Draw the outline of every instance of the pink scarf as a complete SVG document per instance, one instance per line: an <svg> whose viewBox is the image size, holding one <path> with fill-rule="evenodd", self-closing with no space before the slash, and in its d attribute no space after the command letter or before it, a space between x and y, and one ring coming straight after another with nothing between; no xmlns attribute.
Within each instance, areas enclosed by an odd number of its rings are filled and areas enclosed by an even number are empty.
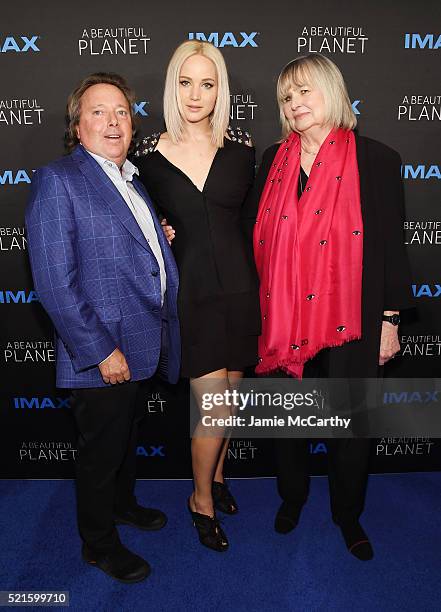
<svg viewBox="0 0 441 612"><path fill-rule="evenodd" d="M363 230L355 137L352 131L337 129L330 132L317 154L302 196L297 196L301 153L300 136L294 132L280 146L273 161L260 201L254 235L254 251L260 282L260 302L262 317L262 333L259 339L259 362L255 371L260 374L282 369L293 376L301 378L304 363L326 347L332 347L361 338L361 305Z"/></svg>

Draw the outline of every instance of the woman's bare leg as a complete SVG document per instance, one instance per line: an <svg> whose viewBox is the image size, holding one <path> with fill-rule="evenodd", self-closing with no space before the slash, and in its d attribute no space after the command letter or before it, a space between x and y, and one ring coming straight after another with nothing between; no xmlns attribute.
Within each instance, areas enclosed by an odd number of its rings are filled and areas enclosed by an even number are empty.
<svg viewBox="0 0 441 612"><path fill-rule="evenodd" d="M195 490L190 500L191 509L202 514L213 516L214 510L212 496L212 484L220 453L224 443L224 429L219 428L219 437L200 435L203 430L200 420L193 435L191 446L193 471ZM208 414L201 409L203 394L208 392L213 393L223 393L228 390L230 386L227 370L223 369L190 380L191 388L201 412ZM228 417L231 413L227 406L217 406L215 413L217 417Z"/></svg>
<svg viewBox="0 0 441 612"><path fill-rule="evenodd" d="M230 440L230 436L228 434L225 438L221 448L218 461L216 467L214 475L214 480L223 483L224 481L223 471L224 469L224 463L228 448ZM234 390L239 388L243 375L243 371L228 371L227 374L230 390Z"/></svg>

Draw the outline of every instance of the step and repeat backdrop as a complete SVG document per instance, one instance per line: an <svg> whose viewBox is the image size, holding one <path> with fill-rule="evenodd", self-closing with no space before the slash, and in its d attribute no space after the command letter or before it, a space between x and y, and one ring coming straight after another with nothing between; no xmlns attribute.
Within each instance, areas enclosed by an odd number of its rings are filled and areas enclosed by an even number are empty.
<svg viewBox="0 0 441 612"><path fill-rule="evenodd" d="M28 260L24 213L34 169L63 155L64 114L67 95L84 76L95 71L113 71L124 75L137 93L136 112L140 136L162 130L162 98L165 69L175 46L189 38L208 40L221 49L229 69L231 89L231 124L251 131L259 160L263 150L279 138L278 111L275 96L276 79L281 68L297 55L319 51L336 61L345 76L361 134L383 141L400 152L406 197L406 220L402 229L411 262L416 313L407 317L400 328L401 356L385 369L390 377L440 377L441 367L441 225L440 156L441 86L439 76L441 49L441 10L438 0L355 3L351 0L257 4L252 0L214 2L197 0L185 5L176 0L161 3L143 0L62 3L51 0L39 3L24 1L3 5L0 32L0 63L2 76L0 90L0 324L1 403L0 422L0 478L72 477L76 452L75 431L69 408L69 394L54 387L54 349L52 328L34 290ZM188 382L182 381L173 388L156 381L139 398L146 413L138 447L139 477L190 478ZM432 438L385 438L372 441L372 472L433 470L441 468L441 439ZM228 475L235 477L270 476L274 473L270 440L233 439L228 456ZM326 469L326 440L313 440L310 445L312 470L318 475ZM398 410L410 400L410 394L400 393L390 410ZM422 401L441 401L435 393L420 395Z"/></svg>

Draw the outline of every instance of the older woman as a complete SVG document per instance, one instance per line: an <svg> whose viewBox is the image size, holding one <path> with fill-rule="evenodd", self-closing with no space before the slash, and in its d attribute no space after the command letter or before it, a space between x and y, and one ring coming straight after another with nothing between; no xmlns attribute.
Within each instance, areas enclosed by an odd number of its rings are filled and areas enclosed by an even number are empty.
<svg viewBox="0 0 441 612"><path fill-rule="evenodd" d="M223 393L238 385L245 367L254 366L257 361L257 338L260 331L260 318L258 302L258 287L251 246L247 244L242 226L242 205L254 177L254 149L246 132L229 129L229 92L227 71L221 52L210 43L186 40L175 51L168 66L164 96L164 117L167 131L143 139L139 144L136 161L140 174L159 210L172 225L176 233L172 244L180 275L178 303L182 340L182 376L190 378L190 384L198 404L204 391ZM203 545L220 552L228 549L228 540L216 517L215 510L234 515L239 509L224 480L223 468L228 441L219 430L219 437L202 436L200 423L196 428L192 442L192 459L195 489L188 502L189 509ZM218 408L228 413L227 406Z"/></svg>
<svg viewBox="0 0 441 612"><path fill-rule="evenodd" d="M402 236L403 194L400 176L400 157L396 152L379 142L356 135L353 131L356 121L341 72L332 61L317 53L292 60L282 71L277 86L283 140L265 150L249 205L259 205L254 236L254 250L260 281L260 302L263 321L257 373L269 375L343 377L377 377L381 366L396 355L400 348L398 338L399 310L411 306L409 274ZM328 441L329 481L333 521L340 527L349 552L366 561L373 556L372 546L358 520L364 505L370 444L368 439L333 439ZM296 526L308 493L307 440L277 440L276 445L279 492L283 500L276 517L275 530L286 534Z"/></svg>

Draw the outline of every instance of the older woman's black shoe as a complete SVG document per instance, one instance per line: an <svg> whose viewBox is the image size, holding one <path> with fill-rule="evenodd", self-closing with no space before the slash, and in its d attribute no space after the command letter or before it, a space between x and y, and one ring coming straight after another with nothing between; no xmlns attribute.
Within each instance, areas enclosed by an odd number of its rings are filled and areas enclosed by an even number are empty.
<svg viewBox="0 0 441 612"><path fill-rule="evenodd" d="M339 523L340 528L348 550L350 553L360 560L364 561L371 560L374 555L373 549L367 535L357 519Z"/></svg>
<svg viewBox="0 0 441 612"><path fill-rule="evenodd" d="M276 532L282 534L286 534L292 531L297 526L302 508L302 505L286 502L288 501L283 501L276 514L274 526Z"/></svg>
<svg viewBox="0 0 441 612"><path fill-rule="evenodd" d="M212 492L213 502L215 509L222 512L226 514L232 515L238 513L238 505L233 496L229 490L228 486L224 483L213 481L212 488Z"/></svg>
<svg viewBox="0 0 441 612"><path fill-rule="evenodd" d="M229 545L227 538L219 523L219 522L215 515L213 517L195 512L191 508L189 499L188 502L188 509L191 515L193 523L198 532L200 543L207 547L218 552L223 552L227 550Z"/></svg>

